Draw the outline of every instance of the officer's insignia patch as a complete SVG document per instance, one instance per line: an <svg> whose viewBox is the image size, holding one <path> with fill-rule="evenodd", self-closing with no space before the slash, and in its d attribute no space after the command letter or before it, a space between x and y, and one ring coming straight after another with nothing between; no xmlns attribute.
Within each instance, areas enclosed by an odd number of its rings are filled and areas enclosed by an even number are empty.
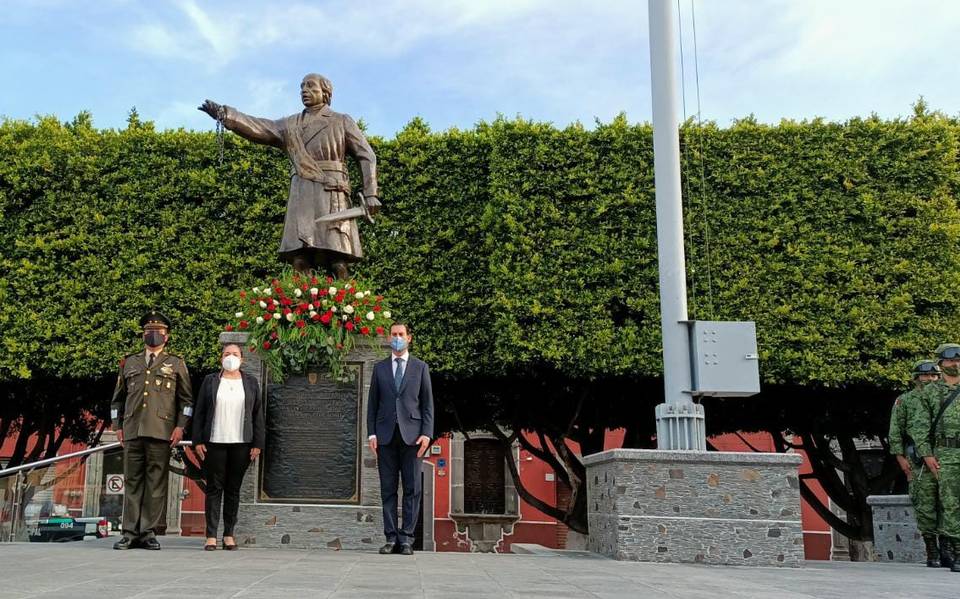
<svg viewBox="0 0 960 599"><path fill-rule="evenodd" d="M172 365L168 364L163 364L160 369L162 374L167 375L173 375L174 371Z"/></svg>

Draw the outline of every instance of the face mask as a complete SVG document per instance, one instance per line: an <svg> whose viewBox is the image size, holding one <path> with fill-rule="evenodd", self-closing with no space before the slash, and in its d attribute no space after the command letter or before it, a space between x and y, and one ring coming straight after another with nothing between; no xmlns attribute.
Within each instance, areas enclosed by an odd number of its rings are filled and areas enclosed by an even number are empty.
<svg viewBox="0 0 960 599"><path fill-rule="evenodd" d="M947 375L953 377L960 375L960 366L941 366L942 372Z"/></svg>
<svg viewBox="0 0 960 599"><path fill-rule="evenodd" d="M165 341L164 336L160 331L152 330L144 333L143 337L145 344L149 347L158 347L164 344Z"/></svg>
<svg viewBox="0 0 960 599"><path fill-rule="evenodd" d="M232 355L228 355L222 359L222 365L224 370L232 372L238 370L241 364L241 360L239 357Z"/></svg>
<svg viewBox="0 0 960 599"><path fill-rule="evenodd" d="M407 348L408 344L407 340L402 337L392 337L390 344L392 349L397 352L401 352Z"/></svg>

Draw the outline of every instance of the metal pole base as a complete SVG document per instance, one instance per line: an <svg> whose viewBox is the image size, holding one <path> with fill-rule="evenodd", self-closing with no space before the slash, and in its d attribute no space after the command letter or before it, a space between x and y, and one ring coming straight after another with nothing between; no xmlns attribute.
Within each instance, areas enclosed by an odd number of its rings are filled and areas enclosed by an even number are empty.
<svg viewBox="0 0 960 599"><path fill-rule="evenodd" d="M656 408L657 434L658 450L669 450L706 451L704 411L702 406L691 401L682 404L670 403L659 404Z"/></svg>

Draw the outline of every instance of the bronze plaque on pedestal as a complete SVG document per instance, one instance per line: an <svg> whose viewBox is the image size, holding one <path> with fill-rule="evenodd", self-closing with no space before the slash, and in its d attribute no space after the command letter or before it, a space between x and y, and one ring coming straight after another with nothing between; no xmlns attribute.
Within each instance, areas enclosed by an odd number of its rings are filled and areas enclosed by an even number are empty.
<svg viewBox="0 0 960 599"><path fill-rule="evenodd" d="M266 411L266 444L261 461L260 486L260 501L299 503L359 503L360 430L361 406L360 386L362 378L359 366L351 366L355 375L352 383L336 383L325 372L289 376L283 384L268 384Z"/></svg>

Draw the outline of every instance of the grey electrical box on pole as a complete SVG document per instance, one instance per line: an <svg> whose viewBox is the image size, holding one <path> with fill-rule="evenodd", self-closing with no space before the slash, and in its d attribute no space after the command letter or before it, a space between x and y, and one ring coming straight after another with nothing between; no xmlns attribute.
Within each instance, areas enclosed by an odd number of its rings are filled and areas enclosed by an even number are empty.
<svg viewBox="0 0 960 599"><path fill-rule="evenodd" d="M690 336L692 376L692 396L746 397L760 392L759 367L755 322L692 321L689 326Z"/></svg>

